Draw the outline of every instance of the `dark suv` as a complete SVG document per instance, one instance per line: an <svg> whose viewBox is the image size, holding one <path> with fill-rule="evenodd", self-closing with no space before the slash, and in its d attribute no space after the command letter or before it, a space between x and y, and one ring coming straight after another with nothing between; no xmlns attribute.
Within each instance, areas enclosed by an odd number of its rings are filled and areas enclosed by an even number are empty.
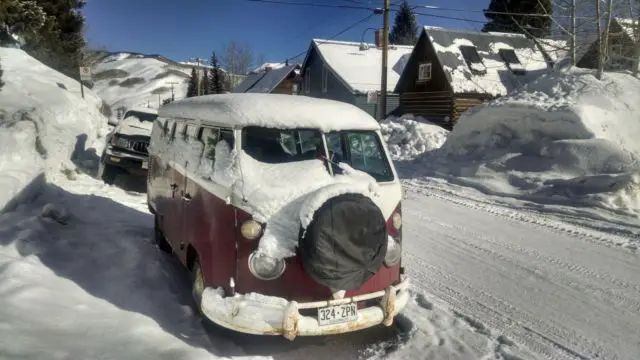
<svg viewBox="0 0 640 360"><path fill-rule="evenodd" d="M107 135L105 149L101 157L100 165L98 175L101 178L108 184L112 184L119 173L126 172L136 175L146 175L148 168L148 149L152 127L154 122L157 117L157 110L150 108L134 108L128 110L113 131Z"/></svg>

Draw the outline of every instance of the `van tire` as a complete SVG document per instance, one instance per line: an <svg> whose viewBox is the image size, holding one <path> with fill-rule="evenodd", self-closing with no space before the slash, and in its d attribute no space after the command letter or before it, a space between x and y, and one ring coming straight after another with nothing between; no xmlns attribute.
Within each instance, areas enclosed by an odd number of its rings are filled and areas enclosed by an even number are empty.
<svg viewBox="0 0 640 360"><path fill-rule="evenodd" d="M201 315L203 314L201 306L202 304L202 297L204 290L205 286L204 279L201 267L197 259L193 263L191 271L192 288L193 306L194 310L197 315Z"/></svg>
<svg viewBox="0 0 640 360"><path fill-rule="evenodd" d="M154 241L158 248L162 251L166 253L172 253L172 249L171 247L159 226L159 217L156 215L154 215Z"/></svg>

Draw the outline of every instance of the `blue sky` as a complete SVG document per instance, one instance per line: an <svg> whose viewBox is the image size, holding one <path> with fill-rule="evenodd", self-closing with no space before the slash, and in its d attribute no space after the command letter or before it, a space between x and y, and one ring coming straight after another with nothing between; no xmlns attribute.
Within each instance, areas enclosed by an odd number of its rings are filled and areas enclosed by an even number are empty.
<svg viewBox="0 0 640 360"><path fill-rule="evenodd" d="M113 51L135 51L145 53L157 53L179 61L198 56L209 57L212 51L220 51L225 43L232 40L250 45L256 57L263 55L266 61L281 61L306 50L311 38L327 38L332 36L370 14L368 10L311 7L252 2L243 0L90 0L84 10L88 25L87 34L91 45L104 47ZM410 5L428 5L470 11L452 11L421 9L416 11L442 16L455 17L478 21L485 20L480 10L488 5L489 0L409 0ZM365 40L373 42L373 31L366 28L382 27L382 16L375 16L368 21L343 34L335 39L360 41L364 33ZM454 20L435 17L417 16L419 25L430 25L472 30L482 25L476 22ZM291 2L333 4L377 7L382 5L383 0L283 0Z"/></svg>

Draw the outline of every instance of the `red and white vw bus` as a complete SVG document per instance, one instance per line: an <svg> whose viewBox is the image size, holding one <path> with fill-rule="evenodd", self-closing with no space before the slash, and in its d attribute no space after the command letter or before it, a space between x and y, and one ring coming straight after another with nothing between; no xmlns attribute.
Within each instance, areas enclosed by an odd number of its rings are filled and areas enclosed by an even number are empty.
<svg viewBox="0 0 640 360"><path fill-rule="evenodd" d="M375 120L361 109L346 103L300 96L264 94L227 94L190 98L162 106L152 130L148 182L148 204L155 217L155 239L161 249L174 253L192 274L194 299L198 310L215 323L236 331L253 334L282 335L291 340L298 336L337 334L382 324L389 326L409 299L408 282L401 265L401 185Z"/></svg>

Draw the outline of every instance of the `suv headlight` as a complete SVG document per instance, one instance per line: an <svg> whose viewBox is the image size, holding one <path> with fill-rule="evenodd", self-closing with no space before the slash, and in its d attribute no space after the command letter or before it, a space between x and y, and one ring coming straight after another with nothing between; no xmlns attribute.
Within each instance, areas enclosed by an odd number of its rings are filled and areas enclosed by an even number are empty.
<svg viewBox="0 0 640 360"><path fill-rule="evenodd" d="M254 252L249 255L248 263L250 272L256 277L262 280L273 280L279 278L284 273L286 266L284 259L277 259L260 253Z"/></svg>
<svg viewBox="0 0 640 360"><path fill-rule="evenodd" d="M121 137L117 136L117 138L114 134L115 140L115 146L123 148L129 148L130 146L130 142L128 139Z"/></svg>
<svg viewBox="0 0 640 360"><path fill-rule="evenodd" d="M396 240L389 236L388 238L387 251L385 256L384 263L387 267L393 266L399 262L401 258L402 250L401 244L396 241Z"/></svg>

